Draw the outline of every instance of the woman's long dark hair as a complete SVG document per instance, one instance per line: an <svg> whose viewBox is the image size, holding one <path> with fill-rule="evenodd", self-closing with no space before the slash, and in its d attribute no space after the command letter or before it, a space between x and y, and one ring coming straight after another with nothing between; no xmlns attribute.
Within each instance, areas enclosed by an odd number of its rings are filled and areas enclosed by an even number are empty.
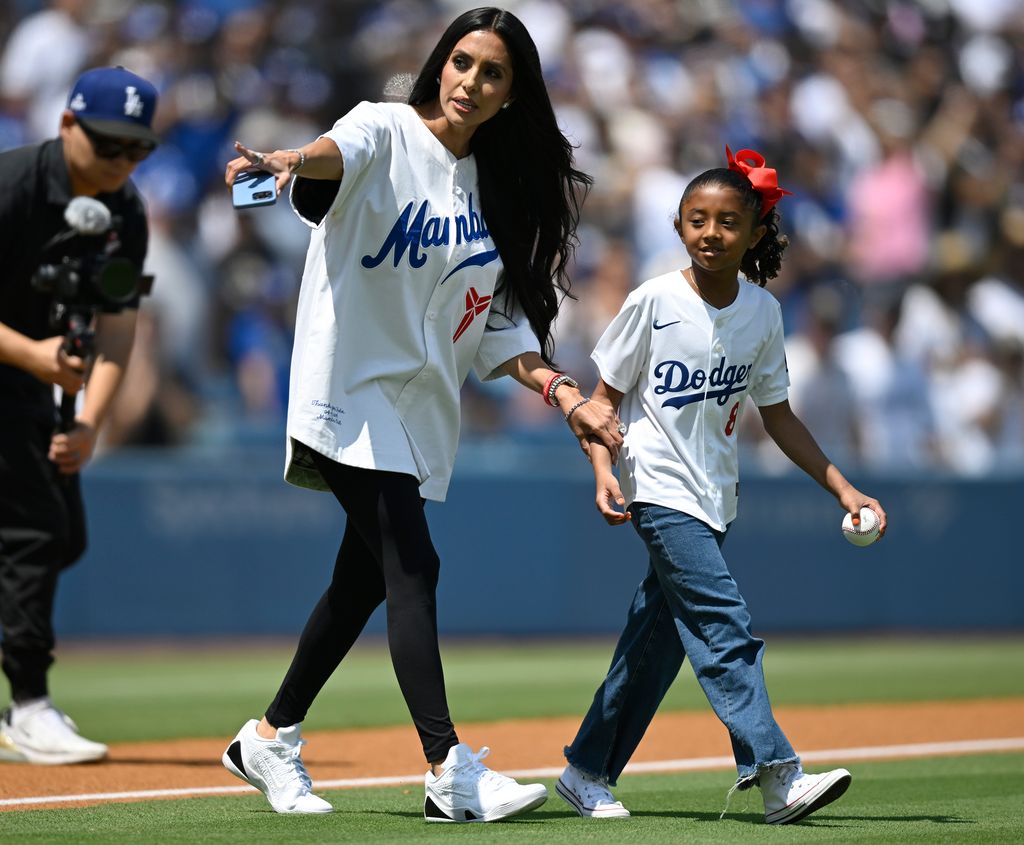
<svg viewBox="0 0 1024 845"><path fill-rule="evenodd" d="M748 280L764 287L767 281L777 276L781 268L782 255L789 243L788 237L780 234L779 226L780 218L777 208L771 208L767 214L760 218L762 198L745 174L725 168L715 168L701 173L688 184L680 201L680 208L695 191L709 186L731 188L738 192L744 204L754 212L756 225L766 225L767 231L757 244L746 252L742 260L740 269ZM677 214L676 229L680 231L681 222Z"/></svg>
<svg viewBox="0 0 1024 845"><path fill-rule="evenodd" d="M412 106L433 102L440 96L438 78L455 45L469 32L492 31L502 38L510 54L513 68L512 104L476 129L469 144L478 167L481 209L488 228L503 261L510 305L519 304L539 340L544 361L552 367L554 347L551 326L564 295L569 295L568 265L577 242L576 233L581 204L592 179L573 167L572 146L559 129L543 78L537 48L525 27L512 13L488 6L469 11L456 18L441 37L420 72L407 101Z"/></svg>

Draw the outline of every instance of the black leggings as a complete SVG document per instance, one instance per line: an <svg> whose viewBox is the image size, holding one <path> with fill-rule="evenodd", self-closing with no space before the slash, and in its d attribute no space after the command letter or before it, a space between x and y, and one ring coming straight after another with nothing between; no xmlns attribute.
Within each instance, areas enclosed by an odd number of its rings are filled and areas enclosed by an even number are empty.
<svg viewBox="0 0 1024 845"><path fill-rule="evenodd" d="M275 698L266 712L267 721L276 728L301 722L318 693L350 649L376 607L386 600L388 644L395 673L429 762L441 761L458 741L448 708L438 644L435 595L440 563L431 539L416 479L410 475L345 466L313 452L315 464L348 516L330 585L314 609L301 636L293 661Z"/></svg>

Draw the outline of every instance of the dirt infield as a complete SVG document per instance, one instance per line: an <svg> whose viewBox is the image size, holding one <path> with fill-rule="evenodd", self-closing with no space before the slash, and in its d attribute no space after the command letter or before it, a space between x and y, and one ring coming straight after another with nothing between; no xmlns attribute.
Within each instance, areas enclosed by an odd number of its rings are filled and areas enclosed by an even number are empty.
<svg viewBox="0 0 1024 845"><path fill-rule="evenodd" d="M1012 738L1024 736L1024 698L951 702L777 708L776 716L799 753L842 748L865 748L920 743ZM47 767L0 763L0 799L97 794L145 790L237 786L241 783L222 768L219 759L228 738L112 745L109 759L99 764ZM325 780L413 775L425 769L413 728L404 727L353 731L309 731L303 757L316 783ZM486 763L499 771L564 766L561 749L574 736L579 716L460 725L460 739L475 747L486 744L493 750ZM726 756L732 754L725 730L710 712L659 714L634 757L634 762ZM0 809L43 809L53 804L4 806Z"/></svg>

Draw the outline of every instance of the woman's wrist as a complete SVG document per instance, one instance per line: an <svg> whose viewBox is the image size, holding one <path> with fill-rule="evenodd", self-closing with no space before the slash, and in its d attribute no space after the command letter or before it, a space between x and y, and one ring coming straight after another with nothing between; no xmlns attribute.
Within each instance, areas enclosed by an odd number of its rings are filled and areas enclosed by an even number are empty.
<svg viewBox="0 0 1024 845"><path fill-rule="evenodd" d="M576 387L564 386L557 391L556 398L556 404L564 414L568 412L570 408L578 403L585 398L582 392Z"/></svg>
<svg viewBox="0 0 1024 845"><path fill-rule="evenodd" d="M590 402L589 398L582 396L570 405L567 410L562 406L566 423L570 423L571 418L575 411L576 411L584 405Z"/></svg>
<svg viewBox="0 0 1024 845"><path fill-rule="evenodd" d="M296 173L306 164L306 154L301 149L291 148L283 151L289 153L293 153L298 157L293 163L289 165L289 169L292 174Z"/></svg>
<svg viewBox="0 0 1024 845"><path fill-rule="evenodd" d="M553 373L545 382L541 390L542 398L550 407L560 407L564 413L567 408L565 404L569 395L579 399L578 383L569 376L562 373Z"/></svg>

